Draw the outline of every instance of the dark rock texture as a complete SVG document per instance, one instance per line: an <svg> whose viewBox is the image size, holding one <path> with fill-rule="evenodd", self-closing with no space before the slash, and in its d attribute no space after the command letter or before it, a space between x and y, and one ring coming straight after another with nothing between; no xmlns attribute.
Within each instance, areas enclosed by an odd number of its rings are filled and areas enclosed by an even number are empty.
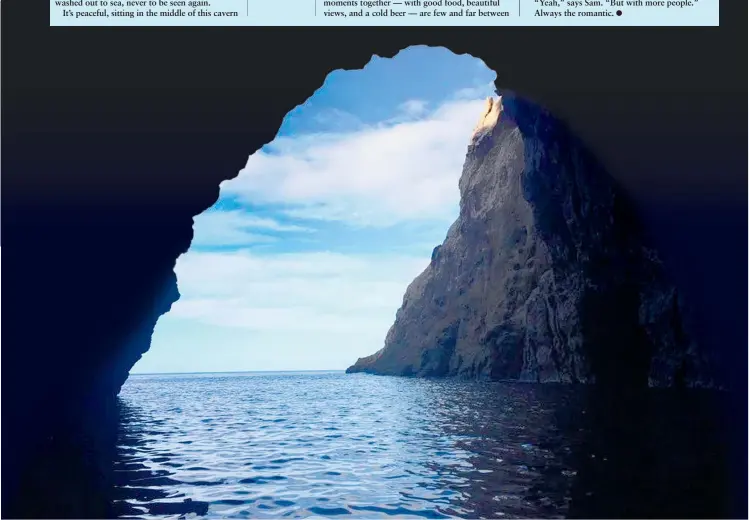
<svg viewBox="0 0 749 520"><path fill-rule="evenodd" d="M439 45L483 59L499 76L498 83L535 100L569 122L646 212L660 248L700 320L695 328L702 346L721 353L737 391L728 398L737 450L746 450L746 272L746 77L744 69L746 2L723 3L720 28L617 30L497 28L330 28L324 27L126 28L49 27L48 4L37 0L2 1L2 239L5 305L2 356L2 517L105 517L111 513L101 492L110 476L115 395L138 357L149 349L154 323L178 295L173 270L176 258L191 245L193 217L214 204L222 181L234 177L252 153L273 139L285 114L310 97L333 69L361 69L375 54L390 57L409 45ZM746 458L742 451L735 456L736 517L746 517ZM565 60L549 52L561 44L576 57Z"/></svg>
<svg viewBox="0 0 749 520"><path fill-rule="evenodd" d="M648 247L633 208L624 193L562 124L542 109L509 93L496 102L488 101L487 111L471 139L459 185L461 197L460 211L443 244L435 248L430 264L409 286L381 351L359 361L347 371L398 375L482 377L541 382L606 382L629 386L714 385L713 375L707 355L699 351L685 321L683 300L670 282L656 251Z"/></svg>

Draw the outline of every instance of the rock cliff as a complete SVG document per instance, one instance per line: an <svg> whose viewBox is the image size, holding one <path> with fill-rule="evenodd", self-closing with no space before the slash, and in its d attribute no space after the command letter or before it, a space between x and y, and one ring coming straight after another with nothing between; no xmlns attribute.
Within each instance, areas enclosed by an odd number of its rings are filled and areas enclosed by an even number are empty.
<svg viewBox="0 0 749 520"><path fill-rule="evenodd" d="M545 382L605 382L627 386L712 385L709 363L687 330L683 300L669 281L655 250L649 248L631 206L610 177L563 126L547 112L511 94L489 100L471 139L460 181L460 212L442 244L434 249L430 264L409 286L381 351L357 361L347 372L424 376L460 376Z"/></svg>

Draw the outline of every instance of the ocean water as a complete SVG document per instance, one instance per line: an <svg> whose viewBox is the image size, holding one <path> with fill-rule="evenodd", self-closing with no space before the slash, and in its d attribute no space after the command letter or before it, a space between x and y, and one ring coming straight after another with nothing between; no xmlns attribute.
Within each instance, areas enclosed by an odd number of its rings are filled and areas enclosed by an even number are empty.
<svg viewBox="0 0 749 520"><path fill-rule="evenodd" d="M713 395L655 392L620 402L603 399L584 387L388 377L336 372L131 375L120 396L121 420L116 468L116 509L120 517L157 518L287 518L318 517L507 518L723 516L726 471L719 426L711 416Z"/></svg>

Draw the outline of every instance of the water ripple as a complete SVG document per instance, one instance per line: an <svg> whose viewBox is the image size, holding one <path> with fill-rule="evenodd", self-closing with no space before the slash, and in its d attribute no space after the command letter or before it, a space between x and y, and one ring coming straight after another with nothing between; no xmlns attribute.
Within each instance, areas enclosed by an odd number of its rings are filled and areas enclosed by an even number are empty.
<svg viewBox="0 0 749 520"><path fill-rule="evenodd" d="M562 517L569 514L573 496L593 497L597 478L580 480L581 474L595 474L599 464L613 464L616 454L590 448L589 433L581 423L585 410L574 389L558 386L518 385L472 381L429 380L332 373L301 374L209 374L136 376L129 378L121 394L122 413L116 499L121 516L145 518L186 516L274 518L327 517L387 518L524 517Z"/></svg>

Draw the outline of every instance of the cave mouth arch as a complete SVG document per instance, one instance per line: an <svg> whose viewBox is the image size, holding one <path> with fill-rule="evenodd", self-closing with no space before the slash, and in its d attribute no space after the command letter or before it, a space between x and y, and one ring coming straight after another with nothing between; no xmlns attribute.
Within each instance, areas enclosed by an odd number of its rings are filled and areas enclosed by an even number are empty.
<svg viewBox="0 0 749 520"><path fill-rule="evenodd" d="M149 349L121 390L125 434L120 441L140 456L135 459L155 473L174 471L175 460L152 442L150 455L139 451L138 442L151 434L148 417L163 413L166 424L184 425L173 419L206 412L180 400L165 408L143 403L154 395L149 389L155 373L343 369L380 348L407 285L429 263L434 246L442 242L457 214L459 198L458 184L471 134L489 96L494 96L496 74L478 59L441 48L413 46L385 60L376 56L360 70L334 71L307 101L288 113L274 140L251 156L236 178L223 182L217 202L194 219L194 236L189 250L177 260L176 276L181 298L158 320ZM260 355L247 361L215 344L221 341L233 342L235 348L271 350L276 358ZM206 514L208 505L195 495L190 505L173 504L173 512ZM185 341L204 343L193 364L165 365L169 358L183 364L191 359L184 353ZM172 379L195 404L202 401L182 379ZM278 467L295 458L280 454L262 466ZM324 353L323 365L298 353L299 345L319 356ZM245 485L268 484L262 475L242 479ZM194 463L196 475L213 484L202 464ZM211 416L203 418L206 430L222 428ZM212 397L220 417L226 414L223 405ZM300 359L307 365L272 365ZM182 325L189 331L181 336L176 329ZM284 503L268 505L277 509L290 506ZM386 402L397 395L385 392Z"/></svg>
<svg viewBox="0 0 749 520"><path fill-rule="evenodd" d="M95 438L108 437L107 419L100 415L90 422L80 418L90 399L110 402L150 338L154 323L175 298L176 286L169 281L176 257L188 248L192 235L190 219L215 202L219 182L236 174L248 142L257 147L273 138L281 117L315 88L332 66L358 67L375 51L387 56L416 41L482 56L513 90L571 119L584 137L605 155L612 170L643 195L660 221L658 231L703 315L703 330L714 349L725 353L737 388L746 384L744 341L743 312L746 296L736 279L743 276L743 242L735 239L745 215L745 155L735 143L744 143L746 127L736 108L744 103L741 70L709 57L732 54L732 29L742 30L743 14L727 15L720 28L702 36L702 55L674 54L672 48L691 48L693 32L669 32L667 46L662 32L609 31L595 35L600 43L590 46L590 34L564 31L569 48L585 48L590 60L550 60L541 65L521 50L559 46L559 32L544 33L525 29L453 31L351 31L301 30L307 37L304 49L288 46L288 32L267 30L158 33L97 32L98 47L78 33L40 29L34 36L47 45L28 45L29 34L23 24L8 24L8 48L25 49L24 60L6 60L4 103L4 156L6 268L18 275L6 278L6 294L16 302L6 310L5 388L13 388L14 399L4 401L4 473L3 494L4 512L9 516L61 515L71 505L73 517L106 515L79 508L87 491L81 486L55 501L54 483L19 496L16 492L30 453L43 453L48 439L74 438L79 428ZM713 251L684 256L696 236L709 236L723 247L718 269ZM253 55L251 66L238 65L235 50L239 41L245 49L274 49L273 53ZM737 414L733 430L741 453L745 453L745 415ZM39 19L31 2L3 6L10 12ZM736 498L745 492L745 468L736 467ZM193 57L208 52L214 58L197 68ZM736 393L733 410L744 410L745 396ZM97 66L72 57L98 54ZM747 514L745 500L738 499L735 517ZM51 475L63 463L50 457ZM747 8L739 2L724 6L727 10ZM629 49L612 59L611 48ZM155 47L176 57L165 61ZM134 87L116 104L123 87ZM33 380L27 375L29 366L37 367ZM696 108L694 99L710 101Z"/></svg>
<svg viewBox="0 0 749 520"><path fill-rule="evenodd" d="M444 47L407 46L391 58L375 56L361 69L332 71L310 98L287 113L274 140L255 152L235 178L222 182L217 202L194 219L194 236L189 250L178 259L176 268L181 297L156 325L149 352L135 365L134 372L199 372L249 370L344 369L360 357L379 349L406 287L428 263L432 251L457 216L458 183L471 134L488 97L496 96L495 75L479 58L454 53ZM262 344L275 344L275 358L251 353ZM305 345L303 352L292 344Z"/></svg>
<svg viewBox="0 0 749 520"><path fill-rule="evenodd" d="M352 186L346 182L352 177L348 172L331 172L329 163L350 157L351 152L357 147L350 141L345 141L340 148L330 151L338 142L329 135L324 134L322 140L324 149L329 153L332 160L321 159L316 152L314 145L308 145L309 136L304 136L302 145L296 142L294 132L290 131L282 125L279 135L268 147L250 157L247 165L237 178L222 185L222 192L218 203L196 218L194 244L197 248L189 250L183 258L186 265L206 251L200 251L201 247L208 249L207 253L213 255L206 260L197 259L193 272L203 277L198 279L203 283L207 280L205 276L206 271L213 271L219 273L223 282L231 284L231 290L248 279L250 285L259 281L266 283L267 278L273 267L258 261L258 253L244 251L239 255L228 246L246 246L248 241L265 247L264 251L272 250L271 246L274 242L263 241L262 237L268 237L268 235L257 234L257 228L271 229L279 233L304 232L306 226L310 226L314 222L324 221L328 223L336 218L347 217L353 217L357 226L358 233L362 233L361 228L366 227L366 223L358 219L373 220L379 223L379 219L390 217L400 209L397 203L412 202L419 196L418 189L424 189L424 182L415 182L413 191L403 190L397 191L392 189L399 186L386 185L382 191L377 192L378 185ZM409 168L422 165L427 161L423 158L414 160L414 142L413 138L405 134L397 124L405 124L415 125L421 134L430 135L433 131L425 127L425 122L417 118L425 111L424 104L416 100L404 99L402 103L398 104L399 109L406 112L397 114L395 119L402 118L407 119L405 123L401 121L393 124L397 130L398 144L406 143L411 145L406 155L408 160L406 167L392 167L392 157L396 154L389 150L381 135L376 133L372 136L373 128L365 128L364 133L376 143L375 155L382 155L386 158L382 164L375 163L375 167L370 171L373 177L385 170L394 170L393 180L401 181L409 172ZM267 485L269 481L283 481L288 478L284 473L284 465L296 459L285 452L274 454L275 458L264 460L254 468L257 472L250 477L239 479L239 484L251 486L256 485L260 486ZM204 397L216 407L208 413L208 416L200 420L200 424L192 423L189 427L193 429L199 429L208 438L220 434L229 435L233 429L221 424L220 418L232 415L231 411L227 411L221 404L221 397L216 398L203 383L206 394ZM310 268L311 258L307 257L302 260L298 258L292 258L293 267L302 266L302 274L309 274L318 278L323 278L341 270L357 271L350 263L337 264L336 259L330 256L327 245L323 251L315 251L324 266L323 272ZM219 324L233 326L250 324L274 325L274 314L266 312L257 313L261 318L246 312L236 312L236 308L227 313L227 307L220 307L217 314L220 318ZM182 303L178 302L172 312L177 309L182 316L195 317L204 317L206 300L215 295L197 288L194 292L190 289L184 291L186 298ZM279 218L279 208L274 208L277 213L262 213L258 211L258 205L254 206L255 214L249 214L253 224L246 223L248 216L244 214L240 215L241 210L237 204L237 199L242 200L243 195L245 201L249 200L253 201L262 200L262 195L268 198L262 202L282 203L282 214L285 218ZM366 204L349 213L343 210L350 210L350 201L337 192L333 192L333 196L323 191L328 198L319 198L321 185L325 187L338 187L341 183L350 190L344 194L351 196L352 191L357 202L361 202L361 196L374 194L379 196L376 205ZM175 459L179 458L179 449L170 448L170 455L163 455L158 449L158 442L148 448L152 453L140 454L146 457L138 459L148 465L157 464L175 464ZM481 113L479 109L483 103L484 94L473 100L474 104L464 130L459 135L468 136L471 125ZM337 301L344 295L345 291L340 285L331 290L329 286L312 287L314 294L324 294L328 299L332 293ZM256 418L257 423L267 422L282 423L288 420L277 409L273 408L267 417L261 416ZM230 269L238 264L254 269L258 280L238 276ZM193 411L188 408L187 401L169 411L181 417L180 421L189 421ZM196 508L207 511L209 506L205 501L192 501L186 506L180 504L179 512L197 512ZM328 336L332 334L330 328L335 328L331 322L324 319L329 316L314 316L311 321L317 326L324 325L322 332ZM190 402L199 403L199 407L203 406L200 394L194 392L190 393L189 382L186 386L183 381L182 387L184 394L190 396ZM351 114L337 114L336 124L356 127L358 123L344 116ZM303 329L305 335L303 339L296 338L296 344L301 343L303 347L309 349L311 341L310 329ZM446 114L449 110L438 111L437 122L444 126L451 127L453 122L447 119ZM199 475L211 476L210 469L200 464L186 471L195 471ZM149 396L148 383L141 380L136 384L140 387L137 394L144 396ZM274 296L280 293L285 294L292 292L287 287L285 291L280 290L276 287L272 287L267 296L272 301ZM387 204L392 201L382 197L387 192L393 192L399 197L406 195L405 199L395 198L396 204ZM366 164L365 160L355 164L345 164L346 169L354 169L358 173ZM213 229L213 234L206 233L206 229L217 225L211 223L211 219L227 226L220 230ZM374 161L372 147L364 145L362 150L369 161ZM198 480L199 485L222 485L223 480ZM430 241L424 253L424 261L432 252L432 246L440 241L437 239ZM292 322L296 325L303 320L297 316L295 320L288 320L288 314L282 314L282 320L286 323ZM435 154L438 147L432 143L423 147L429 154ZM152 406L149 410L152 415L164 414L164 410ZM389 273L393 271L392 266L383 263L381 257L376 263L380 265L385 265L385 271ZM384 393L382 401L394 401L394 393ZM282 434L273 439L283 447L286 438ZM228 299L236 304L239 296L235 293L229 292ZM380 412L393 416L392 412L398 409L396 405ZM363 422L366 416L366 411L352 414ZM363 327L354 318L353 322L357 327L350 332L357 333ZM225 263L218 256L227 254L227 250L232 259ZM351 295L354 297L344 302L344 307L349 311L352 301L357 295ZM323 164L327 166L319 171L309 166L309 162L313 165ZM428 416L430 406L420 406L421 412ZM246 506L244 502L238 500L225 505ZM375 130L390 129L389 125L375 125ZM374 265L364 265L363 270L369 273L373 270ZM155 472L166 471L165 475L172 474L168 468L157 468ZM329 397L323 405L334 408L333 402ZM332 509L318 508L317 512L331 512L340 510ZM288 255L286 248L275 252L276 255ZM123 398L129 398L129 388L126 383ZM316 402L310 402L305 405L311 409L320 404ZM314 104L314 95L301 109ZM256 473L261 471L277 470L277 474ZM249 291L256 297L261 292L253 288ZM367 346L364 353L373 351L377 347ZM330 434L330 438L341 438L343 434ZM284 501L284 504L275 504L281 507L289 507L289 501ZM535 402L535 396L531 399L521 399L522 402ZM384 214L376 213L380 206L384 206ZM426 170L431 174L435 166L431 164ZM304 282L291 277L294 282L304 286ZM257 385L254 388L257 395L263 395ZM640 418L638 422L650 423L647 418ZM288 271L281 271L281 277L288 277ZM547 436L542 425L540 437ZM621 432L615 430L613 437L617 439ZM286 118L285 123L294 123L293 118ZM314 217L310 217L310 212L321 212L322 216L318 213ZM221 295L225 297L226 284L222 288ZM336 471L330 471L330 476L341 474ZM234 199L226 197L226 192L234 195ZM628 408L633 414L637 411L636 407ZM436 144L444 146L446 144L438 139ZM276 161L289 163L290 167L284 164L278 165ZM304 300L299 294L294 294L294 298ZM278 486L278 492L283 494L283 486ZM334 234L339 237L341 230L334 230ZM619 462L620 468L626 470L626 465ZM300 276L299 271L293 271L291 275ZM553 417L558 410L554 409L549 415ZM295 201L295 205L289 205L289 198ZM216 347L214 343L212 355L216 355ZM336 430L335 426L329 426L325 429ZM272 175L264 177L266 171L270 171ZM283 410L289 410L290 405L284 405ZM397 425L397 419L403 417L396 417L392 422ZM379 338L382 338L384 330L380 330ZM445 228L444 223L440 230L444 234ZM323 228L318 228L315 233L321 233ZM627 430L631 439L634 432ZM319 304L319 300L314 300L313 306ZM234 385L234 389L238 392L239 385ZM183 468L177 467L176 472L181 472ZM460 145L465 146L465 136ZM456 176L460 168L456 166L455 171ZM557 418L551 418L550 423L554 423ZM453 149L448 145L447 149L452 153ZM174 485L180 485L176 477ZM162 503L156 502L150 506L155 506ZM397 287L402 288L403 283L399 283ZM319 409L317 413L323 414L323 410ZM327 300L323 303L330 304L331 300ZM299 184L308 189L300 189ZM318 197L310 197L310 192ZM201 448L191 450L196 453ZM314 136L319 137L319 133L313 133ZM371 310L365 307L365 313ZM278 383L280 387L288 386ZM361 207L366 211L358 211ZM325 253L321 258L319 253ZM262 434L257 436L262 440ZM638 438L636 444L642 441ZM351 344L352 339L346 341ZM160 420L167 420L166 416ZM441 158L438 163L444 162ZM186 484L195 484L190 481ZM409 206L407 210L414 209ZM183 309L178 308L184 304ZM253 230L251 235L248 230ZM408 240L413 242L413 237ZM243 285L242 290L247 290ZM186 440L191 443L196 441ZM176 457L173 452L178 452ZM427 180L433 180L430 176ZM268 210L264 206L262 210ZM298 412L302 411L297 407ZM627 456L621 459L626 460ZM416 121L411 120L416 117ZM312 177L311 181L307 177ZM344 204L340 204L343 199ZM300 110L299 106L296 111Z"/></svg>

